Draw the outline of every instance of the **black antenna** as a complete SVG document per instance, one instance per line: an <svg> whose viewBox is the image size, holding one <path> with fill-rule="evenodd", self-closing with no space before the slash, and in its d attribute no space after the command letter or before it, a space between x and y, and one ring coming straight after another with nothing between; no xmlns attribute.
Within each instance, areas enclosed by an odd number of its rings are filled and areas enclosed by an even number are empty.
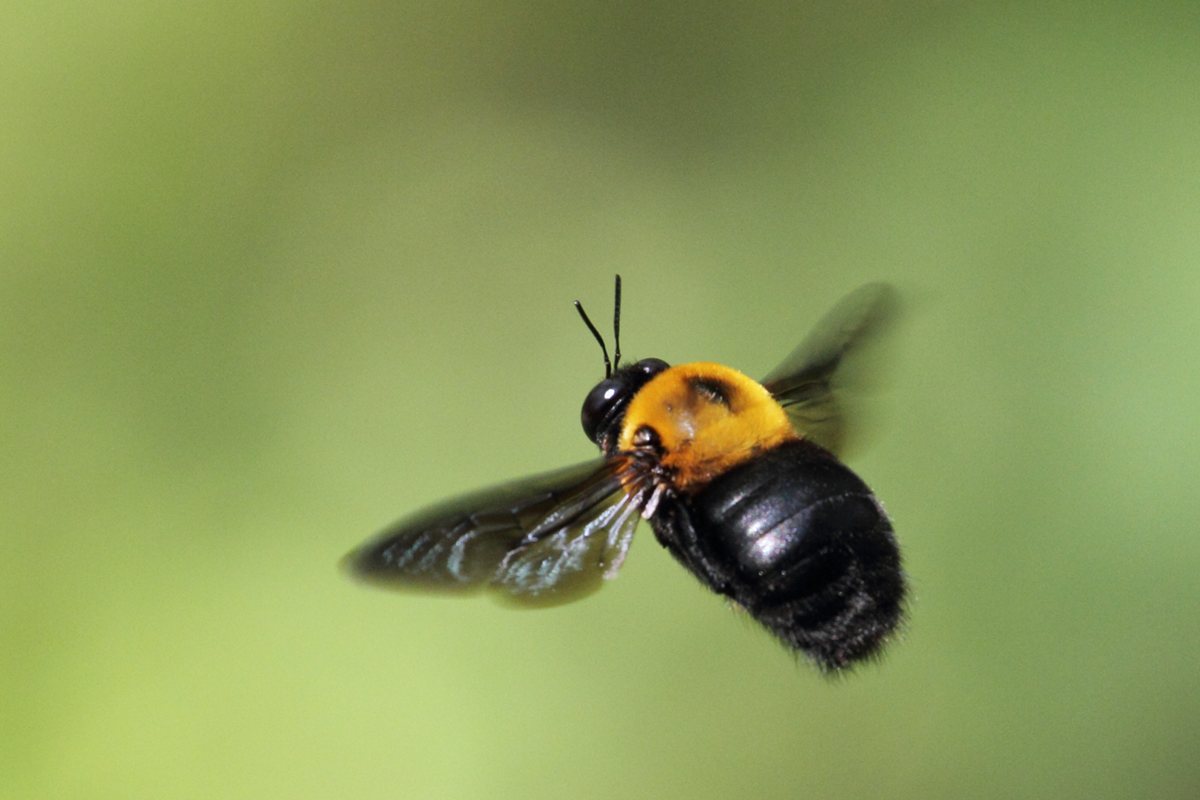
<svg viewBox="0 0 1200 800"><path fill-rule="evenodd" d="M614 330L614 351L613 369L618 368L621 357L619 335L620 309L621 307L621 278L619 274L616 274L615 279L614 320L613 326Z"/></svg>
<svg viewBox="0 0 1200 800"><path fill-rule="evenodd" d="M574 301L574 305L585 324L601 347L605 365L605 379L611 376L615 368L619 366L620 358L619 326L620 318L621 292L621 277L617 273L615 281L614 318L613 326L614 335L615 359L610 362L606 346L602 337L584 310L579 300Z"/></svg>
<svg viewBox="0 0 1200 800"><path fill-rule="evenodd" d="M574 305L585 324L601 347L605 366L605 378L611 377L612 372L612 366L610 362L605 344L600 334L585 312L580 301L576 300Z"/></svg>

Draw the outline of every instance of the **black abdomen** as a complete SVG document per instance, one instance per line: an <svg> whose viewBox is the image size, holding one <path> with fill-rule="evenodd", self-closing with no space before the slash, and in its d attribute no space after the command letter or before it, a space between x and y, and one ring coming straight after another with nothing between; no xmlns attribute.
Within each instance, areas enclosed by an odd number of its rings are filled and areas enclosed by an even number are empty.
<svg viewBox="0 0 1200 800"><path fill-rule="evenodd" d="M877 652L903 615L904 583L899 554L889 520L865 483L827 451L806 441L790 441L723 474L696 493L664 503L651 521L659 540L707 585L737 602L790 647L802 650L825 669L838 669Z"/></svg>

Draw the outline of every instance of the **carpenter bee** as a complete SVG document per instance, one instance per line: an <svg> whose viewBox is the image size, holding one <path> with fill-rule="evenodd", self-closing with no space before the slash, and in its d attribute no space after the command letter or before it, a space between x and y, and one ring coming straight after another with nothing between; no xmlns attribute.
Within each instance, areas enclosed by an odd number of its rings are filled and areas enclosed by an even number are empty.
<svg viewBox="0 0 1200 800"><path fill-rule="evenodd" d="M486 587L521 605L552 605L581 598L618 574L640 518L648 521L658 542L707 587L741 607L791 649L807 655L820 669L833 673L877 654L899 626L904 613L905 579L891 522L868 486L835 456L842 446L846 424L834 391L836 374L847 353L879 329L893 306L893 290L882 284L865 285L839 303L780 365L759 383L731 367L704 361L673 366L655 357L621 365L619 330L621 283L617 275L614 308L614 357L610 363L606 343L577 300L574 306L602 349L606 376L586 395L580 415L584 432L603 454L599 459L454 498L402 520L346 557L345 565L356 577L389 586L464 592Z"/></svg>

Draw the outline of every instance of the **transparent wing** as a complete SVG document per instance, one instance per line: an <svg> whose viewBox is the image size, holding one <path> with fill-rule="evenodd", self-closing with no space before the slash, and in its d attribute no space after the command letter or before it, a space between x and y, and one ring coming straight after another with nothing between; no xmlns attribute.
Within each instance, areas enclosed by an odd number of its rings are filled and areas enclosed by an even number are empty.
<svg viewBox="0 0 1200 800"><path fill-rule="evenodd" d="M603 579L615 576L628 549L639 516L637 501L621 481L626 459L618 457L584 463L451 499L399 522L344 558L345 567L357 578L391 587L464 594L488 587L523 605L551 605L577 599L599 587Z"/></svg>
<svg viewBox="0 0 1200 800"><path fill-rule="evenodd" d="M560 527L513 550L507 555L493 579L493 585L502 590L507 598L522 604L551 605L585 596L601 586L603 580L615 577L624 560L640 517L638 506L627 493L622 492L614 498L592 508L593 513L583 515L572 524Z"/></svg>
<svg viewBox="0 0 1200 800"><path fill-rule="evenodd" d="M896 315L898 304L895 290L887 284L873 283L860 287L842 300L824 316L814 329L762 383L785 409L799 433L835 453L839 453L845 444L847 429L842 408L838 401L839 371L848 355L881 332Z"/></svg>

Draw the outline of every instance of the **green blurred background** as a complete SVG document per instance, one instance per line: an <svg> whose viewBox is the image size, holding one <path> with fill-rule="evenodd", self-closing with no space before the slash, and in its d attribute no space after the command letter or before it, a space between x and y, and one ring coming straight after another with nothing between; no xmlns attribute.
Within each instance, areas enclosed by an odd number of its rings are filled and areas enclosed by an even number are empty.
<svg viewBox="0 0 1200 800"><path fill-rule="evenodd" d="M0 798L1195 797L1200 791L1197 454L1200 400L1200 8L1195 3L761 4L348 3L5 4L0 25L0 420L4 469L0 553ZM489 602L390 595L349 583L334 567L342 553L399 515L445 495L589 457L577 409L601 371L598 351L569 304L577 296L604 319L616 270L626 278L624 349L632 356L719 361L765 375L837 298L868 279L898 283L910 303L892 347L873 440L851 463L884 498L902 539L915 590L909 630L884 661L845 680L825 681L703 590L642 531L620 580L581 604L522 614Z"/></svg>

